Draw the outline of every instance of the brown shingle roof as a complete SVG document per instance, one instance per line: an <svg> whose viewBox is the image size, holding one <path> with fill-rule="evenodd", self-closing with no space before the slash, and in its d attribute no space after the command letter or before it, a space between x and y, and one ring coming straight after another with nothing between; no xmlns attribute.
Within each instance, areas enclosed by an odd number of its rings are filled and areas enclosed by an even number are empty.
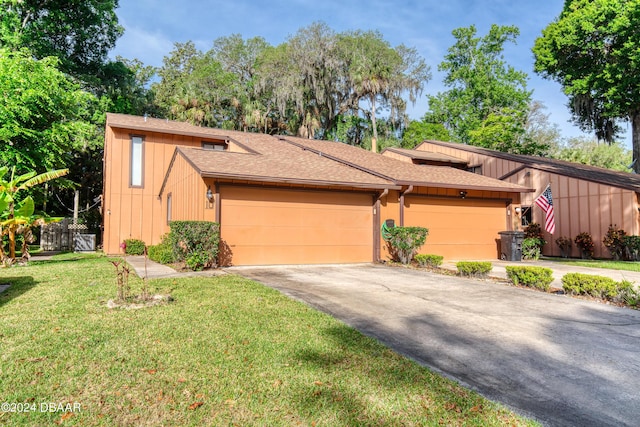
<svg viewBox="0 0 640 427"><path fill-rule="evenodd" d="M434 187L512 192L526 192L534 190L515 184L447 167L414 165L342 143L218 129L194 126L187 123L110 113L107 117L107 127L190 136L201 138L233 141L246 148L249 153L222 152L186 147L178 147L175 155L183 155L202 175L271 182L283 182L346 186L362 188L398 188L402 185L418 185Z"/></svg>
<svg viewBox="0 0 640 427"><path fill-rule="evenodd" d="M431 144L463 150L469 152L503 159L515 162L519 162L528 167L541 170L547 172L570 177L609 185L634 191L640 192L640 175L627 172L616 171L598 167L560 160L535 156L506 153L494 150L457 143L450 143L430 140L422 143L420 146L424 144Z"/></svg>
<svg viewBox="0 0 640 427"><path fill-rule="evenodd" d="M401 185L418 185L436 187L444 187L462 189L473 189L495 191L520 192L529 192L534 190L519 185L444 166L420 166L398 160L339 142L315 140L291 137L287 136L285 140L314 152L329 156L335 159L389 179Z"/></svg>
<svg viewBox="0 0 640 427"><path fill-rule="evenodd" d="M395 153L414 159L421 160L464 165L469 163L463 159L458 158L441 153L437 153L425 151L420 151L411 149L407 149L395 147L386 147L381 153L388 151Z"/></svg>

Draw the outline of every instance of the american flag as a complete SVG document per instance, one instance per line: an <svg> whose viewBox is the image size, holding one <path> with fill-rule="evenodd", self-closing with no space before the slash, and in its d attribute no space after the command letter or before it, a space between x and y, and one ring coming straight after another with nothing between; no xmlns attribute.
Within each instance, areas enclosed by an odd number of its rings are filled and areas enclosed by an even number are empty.
<svg viewBox="0 0 640 427"><path fill-rule="evenodd" d="M535 199L535 203L546 213L545 222L545 230L551 234L553 234L555 230L554 211L553 205L552 194L550 184L548 184L545 190Z"/></svg>

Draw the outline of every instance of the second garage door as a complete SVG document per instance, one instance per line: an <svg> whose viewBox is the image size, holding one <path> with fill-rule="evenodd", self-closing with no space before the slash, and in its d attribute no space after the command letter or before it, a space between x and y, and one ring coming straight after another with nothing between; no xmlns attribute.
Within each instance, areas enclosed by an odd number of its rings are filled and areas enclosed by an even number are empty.
<svg viewBox="0 0 640 427"><path fill-rule="evenodd" d="M405 203L405 226L421 226L430 229L426 243L419 252L441 255L448 259L465 259L470 260L497 259L499 232L506 230L507 223L505 201L489 200L457 199L443 199L414 196L408 196Z"/></svg>
<svg viewBox="0 0 640 427"><path fill-rule="evenodd" d="M273 189L233 186L222 186L221 191L221 238L231 252L230 257L232 265L300 264L370 262L373 258L373 228L372 196L368 194L347 192L330 192L306 190Z"/></svg>

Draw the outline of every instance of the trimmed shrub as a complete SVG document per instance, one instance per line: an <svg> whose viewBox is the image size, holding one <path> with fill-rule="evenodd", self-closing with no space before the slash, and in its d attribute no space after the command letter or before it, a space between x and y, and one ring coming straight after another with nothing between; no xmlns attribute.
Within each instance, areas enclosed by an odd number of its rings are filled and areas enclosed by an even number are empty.
<svg viewBox="0 0 640 427"><path fill-rule="evenodd" d="M169 264L175 262L172 246L167 242L163 241L161 244L148 247L148 257L153 261L163 264Z"/></svg>
<svg viewBox="0 0 640 427"><path fill-rule="evenodd" d="M184 261L189 269L196 270L201 270L208 267L216 266L220 239L219 226L216 222L200 221L170 221L170 227L171 231L168 239L171 243L176 261Z"/></svg>
<svg viewBox="0 0 640 427"><path fill-rule="evenodd" d="M563 288L566 293L577 295L587 295L608 300L612 300L618 295L619 283L608 277L578 273L568 273L562 277Z"/></svg>
<svg viewBox="0 0 640 427"><path fill-rule="evenodd" d="M125 245L125 254L130 255L143 255L146 247L145 242L141 240L135 239L127 239L124 241Z"/></svg>
<svg viewBox="0 0 640 427"><path fill-rule="evenodd" d="M416 254L414 259L420 267L426 267L435 268L440 266L443 262L443 256L436 255L432 254Z"/></svg>
<svg viewBox="0 0 640 427"><path fill-rule="evenodd" d="M530 266L506 266L507 277L516 285L521 285L535 288L547 291L549 290L551 282L553 281L552 270L544 267Z"/></svg>
<svg viewBox="0 0 640 427"><path fill-rule="evenodd" d="M425 242L428 235L428 229L423 227L394 227L389 229L387 242L389 246L389 251L394 260L402 263L403 264L409 264L418 250Z"/></svg>
<svg viewBox="0 0 640 427"><path fill-rule="evenodd" d="M492 264L489 262L467 261L460 261L456 263L456 265L459 274L463 276L478 277L485 277L492 269Z"/></svg>

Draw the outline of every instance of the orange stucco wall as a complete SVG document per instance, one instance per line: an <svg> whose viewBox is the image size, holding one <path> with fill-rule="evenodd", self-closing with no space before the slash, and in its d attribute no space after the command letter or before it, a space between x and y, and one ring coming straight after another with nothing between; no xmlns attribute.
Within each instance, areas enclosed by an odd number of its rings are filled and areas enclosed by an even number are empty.
<svg viewBox="0 0 640 427"><path fill-rule="evenodd" d="M547 242L543 249L544 254L550 256L560 256L560 251L554 240L563 235L573 240L580 232L590 232L595 244L595 257L602 258L610 257L610 253L602 243L604 237L610 224L615 224L631 235L640 235L640 219L638 195L633 191L605 184L570 177L533 168L526 168L504 180L537 190L533 193L522 193L522 206L532 208L532 221L543 225L545 214L539 207L534 205L534 200L546 186L550 182L553 196L556 230L553 236L544 231L543 236ZM483 164L483 175L498 178L508 174L523 165L520 163L433 144L423 144L418 149L442 153L468 160L470 165ZM572 256L579 257L579 249L573 245Z"/></svg>

